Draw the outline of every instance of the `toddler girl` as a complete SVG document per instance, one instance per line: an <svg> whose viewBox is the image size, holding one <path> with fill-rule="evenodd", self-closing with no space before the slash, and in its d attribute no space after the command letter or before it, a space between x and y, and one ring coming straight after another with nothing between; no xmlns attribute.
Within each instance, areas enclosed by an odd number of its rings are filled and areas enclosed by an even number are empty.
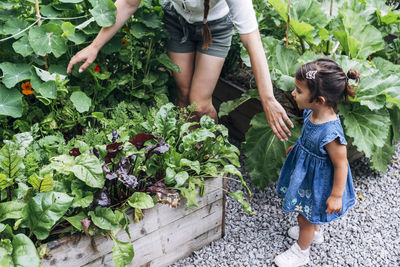
<svg viewBox="0 0 400 267"><path fill-rule="evenodd" d="M327 58L321 58L315 61L310 62L300 67L295 73L295 88L292 94L299 108L304 110L304 124L302 128L301 135L289 153L280 174L277 184L277 193L284 198L283 209L288 212L298 212L298 225L289 229L288 236L299 240L286 251L276 257L274 262L279 266L301 266L309 263L309 247L313 241L317 243L323 242L323 234L318 226L341 217L351 207L355 204L355 197L350 169L347 159L346 142L340 120L336 112L336 105L341 98L354 95L354 89L348 84L348 79L360 80L358 71L351 70L346 74L334 60Z"/></svg>

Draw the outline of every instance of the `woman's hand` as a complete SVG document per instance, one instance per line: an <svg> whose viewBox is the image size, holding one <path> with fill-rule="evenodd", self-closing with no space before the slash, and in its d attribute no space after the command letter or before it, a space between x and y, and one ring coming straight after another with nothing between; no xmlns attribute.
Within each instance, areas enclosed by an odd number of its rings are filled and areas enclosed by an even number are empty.
<svg viewBox="0 0 400 267"><path fill-rule="evenodd" d="M336 213L338 214L341 212L342 208L342 198L340 197L332 196L332 195L327 199L326 203L327 207L326 212L328 214Z"/></svg>
<svg viewBox="0 0 400 267"><path fill-rule="evenodd" d="M96 58L99 51L99 50L92 45L90 45L80 51L75 55L72 57L68 65L67 70L67 74L71 73L72 67L76 64L80 62L84 62L85 63L79 68L79 72L83 72L89 65L93 63Z"/></svg>
<svg viewBox="0 0 400 267"><path fill-rule="evenodd" d="M266 117L271 128L273 132L281 141L288 140L288 136L287 135L291 136L290 130L288 128L285 123L286 122L292 129L294 126L292 122L291 122L286 113L286 112L279 102L274 98L270 100L265 104L265 109Z"/></svg>

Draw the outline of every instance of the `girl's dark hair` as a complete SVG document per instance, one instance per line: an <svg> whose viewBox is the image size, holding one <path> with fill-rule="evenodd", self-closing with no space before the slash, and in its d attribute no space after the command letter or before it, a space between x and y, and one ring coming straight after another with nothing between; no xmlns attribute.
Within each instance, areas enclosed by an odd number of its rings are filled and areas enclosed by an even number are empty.
<svg viewBox="0 0 400 267"><path fill-rule="evenodd" d="M203 38L202 49L203 49L207 50L209 45L212 44L212 39L211 32L208 26L207 19L209 11L209 4L210 0L204 0L204 10L203 25L202 34Z"/></svg>
<svg viewBox="0 0 400 267"><path fill-rule="evenodd" d="M307 85L311 93L310 103L317 99L318 102L318 97L321 96L325 98L326 104L334 108L335 108L340 99L344 96L347 102L349 96L355 97L355 88L349 85L348 79L353 79L359 82L360 78L360 73L355 70L349 70L346 74L336 61L329 58L321 58L305 64L296 70L295 74L295 78L300 81L307 80Z"/></svg>

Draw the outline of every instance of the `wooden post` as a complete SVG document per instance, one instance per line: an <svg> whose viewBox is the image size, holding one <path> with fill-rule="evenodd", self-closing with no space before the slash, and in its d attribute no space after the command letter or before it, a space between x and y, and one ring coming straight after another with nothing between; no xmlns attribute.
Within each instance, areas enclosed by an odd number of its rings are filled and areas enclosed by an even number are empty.
<svg viewBox="0 0 400 267"><path fill-rule="evenodd" d="M38 0L35 0L36 16L38 20L38 24L40 27L42 23L40 19L41 17L39 8L39 4Z"/></svg>

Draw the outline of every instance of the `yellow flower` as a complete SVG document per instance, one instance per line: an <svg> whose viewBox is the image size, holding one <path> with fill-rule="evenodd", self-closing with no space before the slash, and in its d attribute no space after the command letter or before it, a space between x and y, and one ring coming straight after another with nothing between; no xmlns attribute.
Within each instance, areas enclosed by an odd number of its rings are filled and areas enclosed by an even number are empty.
<svg viewBox="0 0 400 267"><path fill-rule="evenodd" d="M26 95L30 95L36 93L32 90L32 86L30 82L28 81L26 82L21 84L22 92L22 94Z"/></svg>
<svg viewBox="0 0 400 267"><path fill-rule="evenodd" d="M298 211L303 212L302 206L296 205L295 210Z"/></svg>

